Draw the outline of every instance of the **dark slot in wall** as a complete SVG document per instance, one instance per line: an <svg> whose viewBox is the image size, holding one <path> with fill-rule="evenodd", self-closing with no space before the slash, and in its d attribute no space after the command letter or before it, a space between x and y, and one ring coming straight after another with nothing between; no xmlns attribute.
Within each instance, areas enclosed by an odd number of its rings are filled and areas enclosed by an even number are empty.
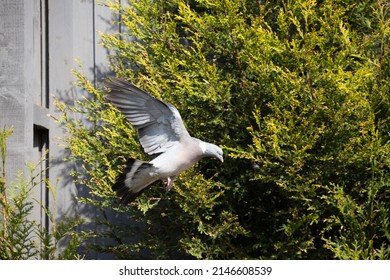
<svg viewBox="0 0 390 280"><path fill-rule="evenodd" d="M34 129L33 144L34 152L37 165L37 170L35 171L38 175L36 179L36 185L35 187L37 195L39 192L39 200L42 205L49 210L50 198L49 190L47 186L47 182L49 178L49 130L43 127L34 124ZM49 227L49 218L47 214L41 206L40 215L41 223L47 230Z"/></svg>

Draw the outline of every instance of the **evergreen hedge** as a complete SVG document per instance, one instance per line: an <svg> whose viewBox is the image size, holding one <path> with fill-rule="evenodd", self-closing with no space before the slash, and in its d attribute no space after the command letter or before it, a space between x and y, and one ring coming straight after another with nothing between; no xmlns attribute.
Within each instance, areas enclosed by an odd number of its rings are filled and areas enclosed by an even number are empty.
<svg viewBox="0 0 390 280"><path fill-rule="evenodd" d="M103 214L97 222L102 228L92 236L102 241L92 248L119 258L269 259L390 259L389 192L390 72L389 36L390 32L389 7L387 1L311 0L281 1L219 0L172 0L166 1L130 0L128 5L114 1L106 3L121 19L113 25L121 25L122 33L102 34L102 45L111 52L110 65L115 73L155 96L176 105L192 135L223 146L226 155L223 166L212 160L204 160L178 178L171 192L166 192L162 185L151 188L130 206L119 206L111 187L128 156L146 159L137 140L136 132L117 110L104 102L104 88L92 86L81 70L75 71L79 85L92 95L72 105L57 102L57 107L62 113L58 120L68 130L67 147L71 152L70 160L78 161L82 167L75 175L76 181L89 189L90 197L79 197L80 202L96 206ZM74 112L85 117L83 121L72 118Z"/></svg>

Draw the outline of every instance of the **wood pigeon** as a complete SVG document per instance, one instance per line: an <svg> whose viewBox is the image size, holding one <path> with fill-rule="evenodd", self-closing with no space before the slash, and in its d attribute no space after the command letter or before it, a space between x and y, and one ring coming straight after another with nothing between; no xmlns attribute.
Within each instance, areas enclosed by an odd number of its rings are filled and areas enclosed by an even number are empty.
<svg viewBox="0 0 390 280"><path fill-rule="evenodd" d="M147 154L151 155L154 158L149 162L131 158L127 162L122 174L117 179L112 188L116 193L121 203L128 204L132 201L147 188L158 180L163 180L166 184L167 191L172 188L173 180L182 172L191 167L202 158L207 157L212 157L218 159L223 163L223 152L221 148L215 145L190 136L177 109L173 105L159 100L126 81L115 77L112 77L106 80L105 84L108 91L106 99L122 112L128 121L137 129L140 143Z"/></svg>

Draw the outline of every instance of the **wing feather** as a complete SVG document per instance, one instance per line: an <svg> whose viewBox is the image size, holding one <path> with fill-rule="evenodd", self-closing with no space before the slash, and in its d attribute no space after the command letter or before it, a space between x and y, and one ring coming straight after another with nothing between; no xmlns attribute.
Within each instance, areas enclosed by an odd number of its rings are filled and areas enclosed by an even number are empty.
<svg viewBox="0 0 390 280"><path fill-rule="evenodd" d="M122 112L130 123L137 129L140 143L147 154L153 155L162 153L186 137L190 137L185 127L179 112L173 105L164 102L157 99L128 82L115 77L112 77L106 80L106 87L110 90L106 98Z"/></svg>

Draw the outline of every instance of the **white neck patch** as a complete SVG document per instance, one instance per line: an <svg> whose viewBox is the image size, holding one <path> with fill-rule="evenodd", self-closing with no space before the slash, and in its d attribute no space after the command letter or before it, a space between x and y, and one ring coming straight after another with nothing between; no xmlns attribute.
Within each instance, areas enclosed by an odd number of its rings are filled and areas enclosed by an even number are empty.
<svg viewBox="0 0 390 280"><path fill-rule="evenodd" d="M205 142L200 142L199 145L204 155L206 152L206 148L207 150L206 146L207 146Z"/></svg>

